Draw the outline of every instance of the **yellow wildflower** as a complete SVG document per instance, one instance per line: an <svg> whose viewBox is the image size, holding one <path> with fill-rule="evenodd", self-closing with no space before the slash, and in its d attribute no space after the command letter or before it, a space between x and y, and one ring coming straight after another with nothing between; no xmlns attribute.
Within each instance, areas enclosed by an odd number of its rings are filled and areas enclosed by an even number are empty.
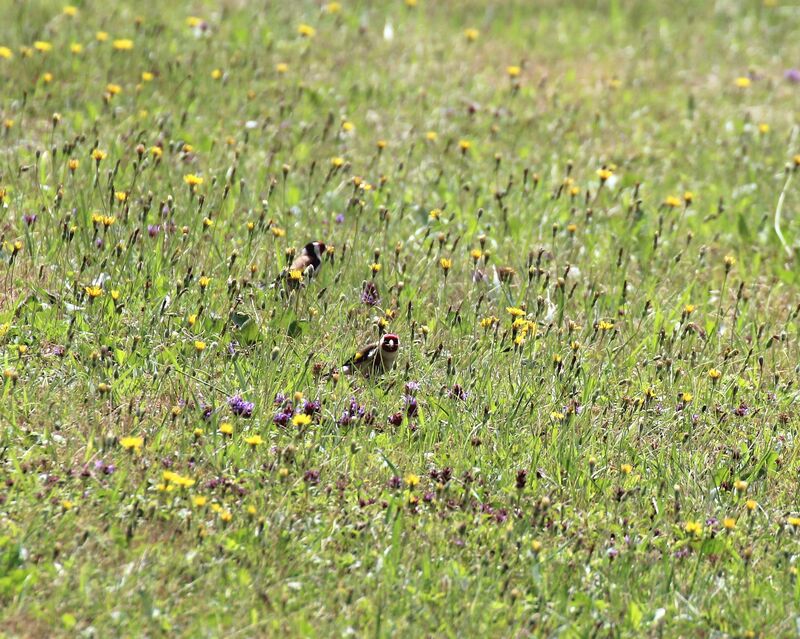
<svg viewBox="0 0 800 639"><path fill-rule="evenodd" d="M128 450L132 450L137 453L139 453L143 444L143 437L134 437L128 436L120 439L120 444L124 449Z"/></svg>
<svg viewBox="0 0 800 639"><path fill-rule="evenodd" d="M292 420L292 424L297 427L308 426L311 422L311 417L305 414L296 414Z"/></svg>
<svg viewBox="0 0 800 639"><path fill-rule="evenodd" d="M119 51L128 51L134 49L134 44L133 40L129 39L115 39L112 44L113 49Z"/></svg>
<svg viewBox="0 0 800 639"><path fill-rule="evenodd" d="M233 427L231 423L227 422L220 423L219 432L224 435L229 436L233 435Z"/></svg>
<svg viewBox="0 0 800 639"><path fill-rule="evenodd" d="M298 34L306 38L313 38L316 34L316 30L309 25L305 24L300 24L297 29Z"/></svg>

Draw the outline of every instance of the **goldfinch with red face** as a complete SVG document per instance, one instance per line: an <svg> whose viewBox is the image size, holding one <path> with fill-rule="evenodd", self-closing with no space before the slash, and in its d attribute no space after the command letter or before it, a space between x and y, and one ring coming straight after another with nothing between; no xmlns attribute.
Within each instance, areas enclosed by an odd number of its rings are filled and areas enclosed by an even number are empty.
<svg viewBox="0 0 800 639"><path fill-rule="evenodd" d="M400 342L397 335L389 333L382 336L378 342L370 344L357 351L355 355L343 365L342 372L349 373L356 369L366 377L379 376L391 370L394 366L398 355Z"/></svg>

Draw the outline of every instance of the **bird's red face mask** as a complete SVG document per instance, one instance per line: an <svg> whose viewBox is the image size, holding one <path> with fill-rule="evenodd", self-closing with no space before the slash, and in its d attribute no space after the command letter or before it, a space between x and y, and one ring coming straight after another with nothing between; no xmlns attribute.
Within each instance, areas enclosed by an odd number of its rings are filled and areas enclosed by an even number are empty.
<svg viewBox="0 0 800 639"><path fill-rule="evenodd" d="M399 347L399 339L397 335L393 334L387 334L382 337L381 342L381 347L383 351L390 352L396 352Z"/></svg>

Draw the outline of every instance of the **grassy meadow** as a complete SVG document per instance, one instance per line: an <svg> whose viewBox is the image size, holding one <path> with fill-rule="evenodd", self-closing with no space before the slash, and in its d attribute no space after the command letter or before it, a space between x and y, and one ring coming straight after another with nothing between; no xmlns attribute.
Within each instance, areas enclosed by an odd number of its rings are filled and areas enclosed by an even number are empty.
<svg viewBox="0 0 800 639"><path fill-rule="evenodd" d="M0 637L789 637L800 628L800 443L797 439L800 207L800 47L797 4L781 1L402 0L161 2L5 0L0 31ZM342 373L340 366L361 345L393 332L402 343L396 368L376 380ZM314 239L328 245L318 277L295 285L285 268Z"/></svg>

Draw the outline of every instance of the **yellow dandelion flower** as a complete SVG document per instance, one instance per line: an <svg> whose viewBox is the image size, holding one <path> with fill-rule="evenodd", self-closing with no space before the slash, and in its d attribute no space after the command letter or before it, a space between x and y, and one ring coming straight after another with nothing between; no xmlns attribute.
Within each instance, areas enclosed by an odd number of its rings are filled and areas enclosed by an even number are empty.
<svg viewBox="0 0 800 639"><path fill-rule="evenodd" d="M506 71L509 77L514 78L519 76L521 72L521 67L517 65L510 65L506 67Z"/></svg>
<svg viewBox="0 0 800 639"><path fill-rule="evenodd" d="M305 24L300 24L297 28L297 33L301 36L305 38L313 38L316 34L316 30L309 25Z"/></svg>
<svg viewBox="0 0 800 639"><path fill-rule="evenodd" d="M480 33L478 29L474 28L468 28L464 30L464 36L468 42L473 42L478 39Z"/></svg>
<svg viewBox="0 0 800 639"><path fill-rule="evenodd" d="M602 183L606 181L613 176L613 171L605 167L602 167L595 172Z"/></svg>
<svg viewBox="0 0 800 639"><path fill-rule="evenodd" d="M13 51L9 48L5 46L0 46L0 58L6 59L10 59L13 58Z"/></svg>
<svg viewBox="0 0 800 639"><path fill-rule="evenodd" d="M119 51L128 51L134 49L134 44L133 40L129 39L115 39L112 44L113 49Z"/></svg>
<svg viewBox="0 0 800 639"><path fill-rule="evenodd" d="M736 87L741 89L745 89L750 87L752 83L750 77L741 76L736 78L734 83Z"/></svg>
<svg viewBox="0 0 800 639"><path fill-rule="evenodd" d="M325 11L330 14L334 14L339 13L342 9L341 3L333 1L335 2L330 2L325 5Z"/></svg>
<svg viewBox="0 0 800 639"><path fill-rule="evenodd" d="M701 523L697 521L687 521L684 526L684 529L686 532L695 536L701 536L702 534L703 528Z"/></svg>
<svg viewBox="0 0 800 639"><path fill-rule="evenodd" d="M664 205L670 208L676 208L680 207L682 202L680 198L676 196L667 196L664 201Z"/></svg>
<svg viewBox="0 0 800 639"><path fill-rule="evenodd" d="M207 503L207 498L203 496L193 496L192 501L194 506L200 508L200 507L204 507Z"/></svg>
<svg viewBox="0 0 800 639"><path fill-rule="evenodd" d="M438 134L434 131L427 131L426 134L426 140L430 142L434 142L438 139Z"/></svg>
<svg viewBox="0 0 800 639"><path fill-rule="evenodd" d="M249 437L246 437L244 441L249 445L254 447L259 445L263 443L263 439L258 435L254 435Z"/></svg>
<svg viewBox="0 0 800 639"><path fill-rule="evenodd" d="M132 450L137 453L140 452L143 445L143 437L134 437L128 436L120 439L120 444L124 449L128 450Z"/></svg>
<svg viewBox="0 0 800 639"><path fill-rule="evenodd" d="M509 313L513 317L522 317L526 314L524 310L520 308L516 307L506 307L506 312Z"/></svg>
<svg viewBox="0 0 800 639"><path fill-rule="evenodd" d="M622 473L627 475L631 473L633 469L632 465L627 463L621 465L620 469Z"/></svg>
<svg viewBox="0 0 800 639"><path fill-rule="evenodd" d="M451 259L442 257L439 262L439 264L442 269L445 273L446 274L452 267L452 261Z"/></svg>
<svg viewBox="0 0 800 639"><path fill-rule="evenodd" d="M311 416L304 414L296 414L292 420L292 424L296 427L308 426L311 422Z"/></svg>
<svg viewBox="0 0 800 639"><path fill-rule="evenodd" d="M83 46L79 43L72 43L70 46L70 51L71 53L76 55L81 54L83 50Z"/></svg>
<svg viewBox="0 0 800 639"><path fill-rule="evenodd" d="M287 63L276 63L275 68L276 72L280 74L284 74L288 71L289 67Z"/></svg>
<svg viewBox="0 0 800 639"><path fill-rule="evenodd" d="M733 518L728 517L723 519L722 523L724 528L727 530L731 531L735 529L736 527L736 520Z"/></svg>
<svg viewBox="0 0 800 639"><path fill-rule="evenodd" d="M191 187L202 185L204 181L204 178L193 174L188 174L183 177L184 182Z"/></svg>
<svg viewBox="0 0 800 639"><path fill-rule="evenodd" d="M108 32L102 31L98 31L95 36L97 41L101 42L105 42L108 40L109 36Z"/></svg>
<svg viewBox="0 0 800 639"><path fill-rule="evenodd" d="M715 380L716 380L720 378L722 374L721 371L715 368L710 368L707 374L710 379Z"/></svg>
<svg viewBox="0 0 800 639"><path fill-rule="evenodd" d="M51 43L44 41L37 41L33 43L33 48L41 53L46 53L51 51L53 47Z"/></svg>
<svg viewBox="0 0 800 639"><path fill-rule="evenodd" d="M407 473L404 479L405 483L409 488L413 488L417 486L420 482L420 477L413 473Z"/></svg>
<svg viewBox="0 0 800 639"><path fill-rule="evenodd" d="M100 287L96 286L86 286L85 289L86 294L92 299L99 297L103 295L103 291Z"/></svg>
<svg viewBox="0 0 800 639"><path fill-rule="evenodd" d="M212 70L211 75L212 79L217 80L221 78L223 74L222 70L218 68L216 68Z"/></svg>
<svg viewBox="0 0 800 639"><path fill-rule="evenodd" d="M229 422L222 422L219 427L219 432L224 435L229 436L233 435L233 425Z"/></svg>

